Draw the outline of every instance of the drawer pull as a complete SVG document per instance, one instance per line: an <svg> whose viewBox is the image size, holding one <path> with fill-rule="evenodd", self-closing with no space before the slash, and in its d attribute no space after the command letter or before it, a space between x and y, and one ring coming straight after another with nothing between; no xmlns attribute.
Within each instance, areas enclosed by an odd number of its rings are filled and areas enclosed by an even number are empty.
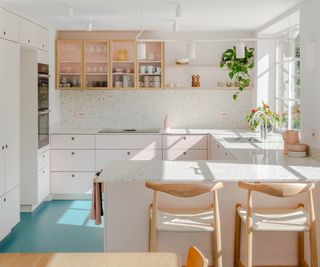
<svg viewBox="0 0 320 267"><path fill-rule="evenodd" d="M3 35L6 35L6 31L3 31Z"/></svg>
<svg viewBox="0 0 320 267"><path fill-rule="evenodd" d="M75 155L75 152L71 152L71 155Z"/></svg>
<svg viewBox="0 0 320 267"><path fill-rule="evenodd" d="M131 152L127 152L127 155L131 155Z"/></svg>
<svg viewBox="0 0 320 267"><path fill-rule="evenodd" d="M6 198L4 198L4 202L6 202Z"/></svg>
<svg viewBox="0 0 320 267"><path fill-rule="evenodd" d="M5 148L8 149L8 145L6 144Z"/></svg>
<svg viewBox="0 0 320 267"><path fill-rule="evenodd" d="M185 137L184 135L183 140L186 140L186 136Z"/></svg>
<svg viewBox="0 0 320 267"><path fill-rule="evenodd" d="M28 43L30 43L30 39L28 39Z"/></svg>
<svg viewBox="0 0 320 267"><path fill-rule="evenodd" d="M2 146L2 150L6 149L4 148L6 147Z"/></svg>
<svg viewBox="0 0 320 267"><path fill-rule="evenodd" d="M75 140L75 138L73 137L71 137L71 140Z"/></svg>
<svg viewBox="0 0 320 267"><path fill-rule="evenodd" d="M75 174L72 174L71 177L74 178L75 176Z"/></svg>
<svg viewBox="0 0 320 267"><path fill-rule="evenodd" d="M188 152L183 152L183 155L186 155L187 153Z"/></svg>

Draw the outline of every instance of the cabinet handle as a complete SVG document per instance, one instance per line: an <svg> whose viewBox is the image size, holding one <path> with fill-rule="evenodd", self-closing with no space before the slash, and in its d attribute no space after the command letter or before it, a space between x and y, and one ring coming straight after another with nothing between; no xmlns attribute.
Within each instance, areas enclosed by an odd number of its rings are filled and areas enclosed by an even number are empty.
<svg viewBox="0 0 320 267"><path fill-rule="evenodd" d="M43 49L45 46L43 43L42 45Z"/></svg>
<svg viewBox="0 0 320 267"><path fill-rule="evenodd" d="M186 155L187 153L188 152L183 152L183 155Z"/></svg>
<svg viewBox="0 0 320 267"><path fill-rule="evenodd" d="M184 135L183 140L186 140L186 137Z"/></svg>
<svg viewBox="0 0 320 267"><path fill-rule="evenodd" d="M131 155L131 153L129 152L127 152L127 155Z"/></svg>
<svg viewBox="0 0 320 267"><path fill-rule="evenodd" d="M45 171L43 169L42 173L45 174Z"/></svg>
<svg viewBox="0 0 320 267"><path fill-rule="evenodd" d="M8 149L8 145L6 144L5 148Z"/></svg>
<svg viewBox="0 0 320 267"><path fill-rule="evenodd" d="M225 155L228 156L228 153L226 151Z"/></svg>
<svg viewBox="0 0 320 267"><path fill-rule="evenodd" d="M3 35L6 35L6 31L3 31Z"/></svg>
<svg viewBox="0 0 320 267"><path fill-rule="evenodd" d="M4 202L6 202L6 198L4 198Z"/></svg>
<svg viewBox="0 0 320 267"><path fill-rule="evenodd" d="M74 178L75 176L75 174L72 174L71 177Z"/></svg>
<svg viewBox="0 0 320 267"><path fill-rule="evenodd" d="M75 140L75 137L71 137L71 140Z"/></svg>
<svg viewBox="0 0 320 267"><path fill-rule="evenodd" d="M30 43L30 39L28 39L28 43Z"/></svg>
<svg viewBox="0 0 320 267"><path fill-rule="evenodd" d="M71 152L71 155L75 155L75 152Z"/></svg>
<svg viewBox="0 0 320 267"><path fill-rule="evenodd" d="M5 146L2 146L2 150L6 149L5 148Z"/></svg>
<svg viewBox="0 0 320 267"><path fill-rule="evenodd" d="M44 158L45 158L45 155L41 156Z"/></svg>

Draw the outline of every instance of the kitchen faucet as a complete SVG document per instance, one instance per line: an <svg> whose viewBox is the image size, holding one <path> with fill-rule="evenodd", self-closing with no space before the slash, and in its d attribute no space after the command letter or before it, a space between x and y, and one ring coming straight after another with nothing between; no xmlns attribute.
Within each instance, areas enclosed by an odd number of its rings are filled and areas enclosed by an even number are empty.
<svg viewBox="0 0 320 267"><path fill-rule="evenodd" d="M267 139L268 125L267 120L268 122L268 115L263 112L259 110L252 116L252 117L250 121L249 120L249 125L251 125L251 123L255 121L257 116L259 117L256 119L259 119L261 123L262 121L261 128L261 139L265 140ZM264 119L262 119L260 115L263 115L264 117Z"/></svg>

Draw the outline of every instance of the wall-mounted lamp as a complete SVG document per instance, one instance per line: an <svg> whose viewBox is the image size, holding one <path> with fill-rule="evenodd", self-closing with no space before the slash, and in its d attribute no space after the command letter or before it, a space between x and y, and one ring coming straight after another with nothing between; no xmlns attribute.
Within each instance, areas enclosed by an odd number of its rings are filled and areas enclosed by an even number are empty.
<svg viewBox="0 0 320 267"><path fill-rule="evenodd" d="M146 58L146 44L141 42L139 42L137 46L137 56L139 60L147 59Z"/></svg>
<svg viewBox="0 0 320 267"><path fill-rule="evenodd" d="M196 45L194 41L189 41L187 44L187 57L191 59L195 59L196 57Z"/></svg>

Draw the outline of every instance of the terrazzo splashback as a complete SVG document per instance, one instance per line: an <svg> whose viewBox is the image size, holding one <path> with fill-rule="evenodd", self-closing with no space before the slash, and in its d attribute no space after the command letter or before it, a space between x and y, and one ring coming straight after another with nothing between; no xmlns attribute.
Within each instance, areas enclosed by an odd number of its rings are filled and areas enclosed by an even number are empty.
<svg viewBox="0 0 320 267"><path fill-rule="evenodd" d="M232 100L233 91L199 90L197 91L179 90L170 90L160 91L60 91L60 123L62 127L87 129L94 128L161 128L166 113L168 115L171 128L246 128L247 124L245 120L245 116L249 111L252 105L252 91L247 91L243 92L236 102Z"/></svg>

